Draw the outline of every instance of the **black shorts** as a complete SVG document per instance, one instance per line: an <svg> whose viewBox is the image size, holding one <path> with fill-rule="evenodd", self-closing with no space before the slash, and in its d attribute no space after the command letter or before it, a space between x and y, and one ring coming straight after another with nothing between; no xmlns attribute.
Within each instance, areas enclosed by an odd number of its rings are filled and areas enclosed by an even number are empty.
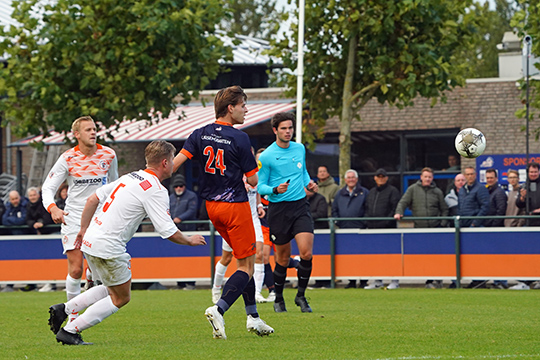
<svg viewBox="0 0 540 360"><path fill-rule="evenodd" d="M267 213L270 232L270 239L274 244L281 245L287 244L289 242L299 233L307 232L312 233L314 232L314 223L310 211L310 207L306 198L304 198L299 200L290 202L280 202L274 203L270 202Z"/></svg>

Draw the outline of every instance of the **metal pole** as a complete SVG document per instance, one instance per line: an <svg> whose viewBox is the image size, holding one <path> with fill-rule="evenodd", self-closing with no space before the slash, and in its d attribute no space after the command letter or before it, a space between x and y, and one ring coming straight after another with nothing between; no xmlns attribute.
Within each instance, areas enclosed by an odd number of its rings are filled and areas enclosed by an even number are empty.
<svg viewBox="0 0 540 360"><path fill-rule="evenodd" d="M529 198L530 198L528 169L529 161L529 110L530 106L529 95L529 62L531 51L532 39L530 35L525 35L524 39L526 50L526 162L527 166L526 171L526 190L527 188L525 203L526 201L526 214L529 215L530 211ZM527 219L527 224L529 221Z"/></svg>
<svg viewBox="0 0 540 360"><path fill-rule="evenodd" d="M297 87L296 120L296 143L302 143L302 121L303 99L303 86L304 64L303 46L304 40L304 30L305 8L305 0L299 0L299 8L298 41L298 55L297 78Z"/></svg>
<svg viewBox="0 0 540 360"><path fill-rule="evenodd" d="M330 245L331 267L331 289L335 288L335 223L332 217L329 219L330 237Z"/></svg>
<svg viewBox="0 0 540 360"><path fill-rule="evenodd" d="M461 288L461 269L460 258L461 254L460 243L460 216L455 216L454 218L455 232L455 243L456 265L456 287L457 289Z"/></svg>
<svg viewBox="0 0 540 360"><path fill-rule="evenodd" d="M214 283L215 271L215 229L212 222L208 221L209 222L210 238L210 250L211 270L211 285L212 287Z"/></svg>

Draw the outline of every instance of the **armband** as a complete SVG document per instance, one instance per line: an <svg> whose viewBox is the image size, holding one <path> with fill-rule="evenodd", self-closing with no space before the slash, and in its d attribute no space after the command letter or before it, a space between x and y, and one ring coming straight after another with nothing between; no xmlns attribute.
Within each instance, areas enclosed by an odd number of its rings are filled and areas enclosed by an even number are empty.
<svg viewBox="0 0 540 360"><path fill-rule="evenodd" d="M278 195L279 194L278 191L278 187L276 187L278 186L274 187L272 191L274 193L272 194Z"/></svg>

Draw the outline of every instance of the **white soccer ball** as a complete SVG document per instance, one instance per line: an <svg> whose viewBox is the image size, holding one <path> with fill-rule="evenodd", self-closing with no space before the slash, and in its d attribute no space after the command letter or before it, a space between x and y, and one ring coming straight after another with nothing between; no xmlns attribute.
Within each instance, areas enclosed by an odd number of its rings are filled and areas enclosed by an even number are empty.
<svg viewBox="0 0 540 360"><path fill-rule="evenodd" d="M467 128L460 131L457 135L455 139L455 147L458 153L462 156L468 158L475 158L479 156L484 152L486 145L486 141L485 137L482 132L474 128Z"/></svg>

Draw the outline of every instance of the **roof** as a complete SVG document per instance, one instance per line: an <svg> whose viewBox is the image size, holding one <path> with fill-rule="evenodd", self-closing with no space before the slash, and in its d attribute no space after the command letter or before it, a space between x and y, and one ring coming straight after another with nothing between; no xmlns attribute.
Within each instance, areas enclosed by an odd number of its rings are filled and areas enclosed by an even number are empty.
<svg viewBox="0 0 540 360"><path fill-rule="evenodd" d="M114 137L114 142L146 142L157 140L177 141L186 139L195 129L215 121L214 107L210 104L206 106L196 105L180 106L165 119L141 120L127 120L120 123L118 128L114 125L107 129L103 129L98 132L98 137L108 142L113 142L105 136L109 133ZM268 120L276 113L293 111L296 107L296 103L277 102L251 103L247 104L248 111L244 124L235 126L239 129L245 129ZM53 131L45 138L41 135L20 140L12 143L10 147L26 146L33 142L43 141L45 145L64 145L64 134ZM67 137L74 139L71 131Z"/></svg>

